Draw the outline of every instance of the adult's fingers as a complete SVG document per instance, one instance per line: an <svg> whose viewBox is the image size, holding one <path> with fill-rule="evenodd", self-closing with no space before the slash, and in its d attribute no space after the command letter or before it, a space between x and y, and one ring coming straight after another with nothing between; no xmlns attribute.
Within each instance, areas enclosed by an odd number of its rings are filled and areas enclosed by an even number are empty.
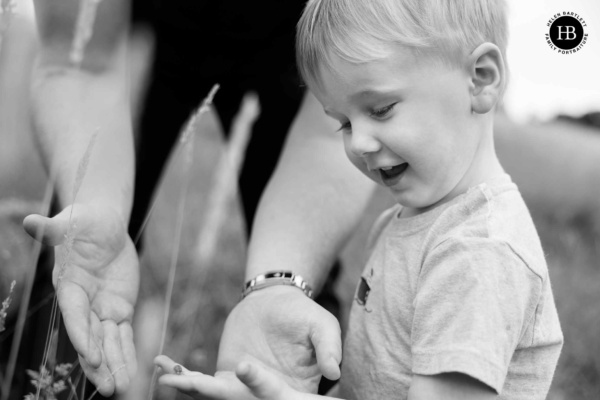
<svg viewBox="0 0 600 400"><path fill-rule="evenodd" d="M113 377L105 363L102 363L100 367L97 368L91 367L83 357L79 356L80 364L86 376L92 383L96 388L101 395L106 397L110 396L114 393L115 387L114 381Z"/></svg>
<svg viewBox="0 0 600 400"><path fill-rule="evenodd" d="M63 243L68 229L68 219L65 219L63 215L60 214L53 218L48 218L36 214L32 214L24 218L23 225L26 232L34 239L38 239L43 243L50 246L56 246Z"/></svg>
<svg viewBox="0 0 600 400"><path fill-rule="evenodd" d="M122 351L124 356L124 360L126 364L127 371L130 379L133 379L136 373L137 369L137 363L136 352L133 339L134 336L131 324L128 322L123 322L118 325L119 329L121 345Z"/></svg>
<svg viewBox="0 0 600 400"><path fill-rule="evenodd" d="M335 317L325 310L321 308L321 312L311 321L310 334L311 341L315 349L317 359L317 363L322 374L327 378L331 380L336 380L340 378L340 371L339 364L341 363L342 355L341 331L339 323Z"/></svg>
<svg viewBox="0 0 600 400"><path fill-rule="evenodd" d="M77 353L85 360L87 365L91 368L99 368L103 362L103 358L101 348L99 344L102 342L103 329L101 324L96 315L90 312L90 307L89 300L87 295L80 286L66 280L62 280L57 294L59 307L62 313L65 326L69 337Z"/></svg>
<svg viewBox="0 0 600 400"><path fill-rule="evenodd" d="M109 320L102 321L103 332L103 347L107 365L109 370L113 376L117 393L122 393L127 390L130 381L121 344L121 339L119 329L115 321Z"/></svg>

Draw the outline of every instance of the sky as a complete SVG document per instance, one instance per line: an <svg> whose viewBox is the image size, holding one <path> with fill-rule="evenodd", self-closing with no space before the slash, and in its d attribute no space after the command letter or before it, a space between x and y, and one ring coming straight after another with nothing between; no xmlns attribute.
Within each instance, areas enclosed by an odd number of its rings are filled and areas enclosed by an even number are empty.
<svg viewBox="0 0 600 400"><path fill-rule="evenodd" d="M505 110L510 117L519 122L547 121L559 114L578 116L589 112L600 111L600 0L507 0L510 9L509 16L510 39L507 55L510 72L510 82L505 97ZM548 31L547 23L553 15L565 11L578 13L586 22L585 33L588 33L588 41L579 52L566 55L555 52L546 43L545 35ZM27 15L33 15L32 0L16 0L20 12Z"/></svg>
<svg viewBox="0 0 600 400"><path fill-rule="evenodd" d="M510 71L510 82L505 99L506 113L514 119L521 122L545 121L559 114L577 116L594 111L600 111L600 0L508 0L510 11L509 17L510 35L507 59ZM545 35L548 31L547 23L553 15L564 11L578 13L588 24L584 29L589 39L579 52L566 55L556 53L546 44Z"/></svg>

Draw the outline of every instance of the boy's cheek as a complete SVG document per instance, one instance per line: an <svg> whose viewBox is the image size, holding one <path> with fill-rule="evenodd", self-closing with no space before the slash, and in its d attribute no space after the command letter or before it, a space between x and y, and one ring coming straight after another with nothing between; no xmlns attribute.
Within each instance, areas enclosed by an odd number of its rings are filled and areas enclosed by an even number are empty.
<svg viewBox="0 0 600 400"><path fill-rule="evenodd" d="M366 176L375 182L381 184L381 180L378 180L378 176L374 171L369 171L363 159L354 155L351 151L347 150L346 154L351 163Z"/></svg>

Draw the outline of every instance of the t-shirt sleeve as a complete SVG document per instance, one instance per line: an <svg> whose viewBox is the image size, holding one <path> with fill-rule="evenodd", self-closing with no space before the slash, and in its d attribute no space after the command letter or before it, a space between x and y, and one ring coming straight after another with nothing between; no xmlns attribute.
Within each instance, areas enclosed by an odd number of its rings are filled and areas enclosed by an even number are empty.
<svg viewBox="0 0 600 400"><path fill-rule="evenodd" d="M418 281L417 294L414 301L414 317L411 335L414 374L431 375L449 372L456 372L468 375L486 384L500 394L511 358L527 327L532 321L536 307L541 295L542 281L513 250L506 242L483 238L450 238L436 246L425 258Z"/></svg>

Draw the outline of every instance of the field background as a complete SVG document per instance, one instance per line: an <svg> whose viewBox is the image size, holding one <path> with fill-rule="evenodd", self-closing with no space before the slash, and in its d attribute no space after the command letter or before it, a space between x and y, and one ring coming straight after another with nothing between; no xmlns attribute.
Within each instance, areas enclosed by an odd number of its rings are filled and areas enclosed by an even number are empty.
<svg viewBox="0 0 600 400"><path fill-rule="evenodd" d="M546 252L557 305L565 337L565 345L549 397L553 400L572 399L600 399L600 229L600 128L588 128L565 121L537 124L518 125L501 115L497 127L497 147L505 167L519 185L533 215ZM225 316L237 302L243 275L246 237L238 199L233 197L226 202L227 220L218 236L216 257L208 265L197 265L198 230L204 221L207 195L211 189L218 156L224 147L218 122L212 114L199 125L189 189L174 294L165 353L193 368L207 372L214 371L218 342ZM5 299L11 279L18 280L16 297L11 310L16 311L25 274L31 267L29 258L31 243L19 224L25 214L39 211L46 178L28 125L26 96L27 74L35 49L34 45L23 45L31 32L16 25L10 33L19 36L19 41L6 41L0 57L0 299ZM147 363L156 354L161 315L177 217L177 208L183 183L181 159L173 159L163 179L157 198L157 205L145 235L145 250L142 255L142 288L136 316L136 332L141 364L140 379L127 399L142 398L152 369ZM384 193L379 193L374 199L361 225L342 255L344 268L337 290L343 305L342 322L343 326L356 280L361 268L362 250L366 233L373 219L390 201ZM173 392L162 390L156 398L173 398Z"/></svg>

